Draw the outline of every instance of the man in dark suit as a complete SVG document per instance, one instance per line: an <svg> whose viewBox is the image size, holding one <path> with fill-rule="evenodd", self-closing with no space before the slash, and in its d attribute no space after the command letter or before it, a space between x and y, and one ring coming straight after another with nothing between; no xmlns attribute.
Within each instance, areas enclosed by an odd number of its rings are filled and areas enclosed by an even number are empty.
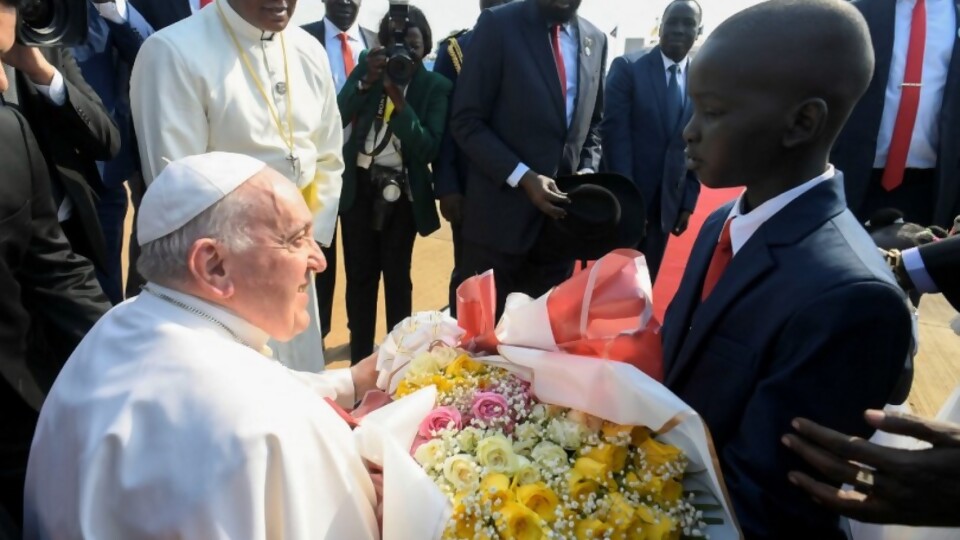
<svg viewBox="0 0 960 540"><path fill-rule="evenodd" d="M96 191L103 186L96 162L110 160L119 151L120 141L118 129L97 94L85 81L72 53L64 47L37 48L17 45L3 55L3 63L16 71L9 87L3 96L8 105L18 110L27 120L38 141L50 171L53 197L57 205L61 225L74 250L92 261L98 270L105 271L107 267L106 246L95 203Z"/></svg>
<svg viewBox="0 0 960 540"><path fill-rule="evenodd" d="M375 32L360 26L357 21L362 0L323 0L325 9L325 18L302 27L325 47L338 95L356 65L361 51L374 48L379 44ZM335 231L329 246L320 246L327 263L327 270L316 275L317 298L321 332L324 338L331 332L333 300L336 279L337 255L337 235Z"/></svg>
<svg viewBox="0 0 960 540"><path fill-rule="evenodd" d="M158 31L179 21L191 15L209 2L202 0L129 0L150 26L153 31Z"/></svg>
<svg viewBox="0 0 960 540"><path fill-rule="evenodd" d="M456 289L463 280L460 269L462 253L462 217L467 174L468 159L456 144L449 125L442 138L440 153L433 164L435 194L439 201L441 215L450 223L454 252L454 267L451 273L449 292L449 306L451 315L456 316ZM462 30L453 34L440 43L434 71L444 76L456 85L465 57L465 53L472 42L473 30ZM507 3L513 0L480 0L481 11Z"/></svg>
<svg viewBox="0 0 960 540"><path fill-rule="evenodd" d="M0 184L0 412L0 535L7 533L16 538L22 515L23 484L29 449L43 397L72 350L108 307L89 261L74 254L58 223L44 157L25 119L0 98L0 168L4 180ZM0 57L13 45L16 10L11 0L0 0ZM0 93L16 83L0 70Z"/></svg>
<svg viewBox="0 0 960 540"><path fill-rule="evenodd" d="M949 227L952 218L960 212L960 60L960 2L956 0L859 0L854 3L868 21L877 64L870 87L852 114L831 156L833 164L844 173L847 202L860 221L866 221L878 208L893 207L902 211L909 222Z"/></svg>
<svg viewBox="0 0 960 540"><path fill-rule="evenodd" d="M463 215L463 277L494 269L497 286L498 313L502 312L506 294L519 291L537 297L570 276L574 262L542 263L533 249L545 219L562 219L564 211L560 205L568 199L555 185L555 176L598 170L600 157L600 136L607 43L605 34L576 13L581 0L524 0L483 12L474 31L471 60L463 65L454 99L450 130L470 161Z"/></svg>
<svg viewBox="0 0 960 540"><path fill-rule="evenodd" d="M701 29L702 10L696 0L674 0L665 8L660 29L660 45L649 52L629 54L613 61L607 81L601 130L605 168L631 178L641 190L647 207L647 228L645 237L638 248L646 257L652 279L656 279L670 233L681 236L686 230L700 191L700 185L694 174L686 169L682 131L692 115L692 105L686 95L686 81L690 60L688 55Z"/></svg>
<svg viewBox="0 0 960 540"><path fill-rule="evenodd" d="M821 540L845 538L837 514L820 508L786 479L790 470L812 471L780 443L794 419L801 416L856 436L870 436L861 411L884 406L899 379L911 345L911 318L905 298L868 234L844 204L842 175L828 165L829 151L850 111L868 86L874 64L867 26L855 8L841 0L772 0L747 9L723 22L705 43L691 67L688 87L695 111L684 132L689 164L704 185L711 188L746 187L741 197L710 215L696 240L678 291L668 309L662 330L665 384L704 418L711 434L738 519L746 538L814 538Z"/></svg>

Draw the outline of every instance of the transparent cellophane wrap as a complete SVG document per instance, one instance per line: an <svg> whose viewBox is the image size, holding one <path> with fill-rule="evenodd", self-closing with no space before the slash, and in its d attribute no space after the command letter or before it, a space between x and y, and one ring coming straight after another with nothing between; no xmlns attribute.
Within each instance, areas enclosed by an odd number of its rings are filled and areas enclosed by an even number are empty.
<svg viewBox="0 0 960 540"><path fill-rule="evenodd" d="M461 327L464 323L438 312L419 312L398 325L386 339L379 352L380 388L393 395L413 357L435 346L469 346L487 350L473 355L478 361L501 367L532 383L533 394L543 403L576 409L616 424L646 426L659 434L660 439L683 450L689 461L683 489L698 494L696 501L717 509L703 513L706 517L719 518L723 523L707 525L706 532L711 538L723 540L741 538L708 431L700 416L658 381L628 361L573 354L544 334L544 326L557 328L548 308L548 296L564 288L565 283L538 300L512 294L504 314L494 332L467 322L468 329ZM437 391L431 385L366 415L355 432L363 458L383 468L383 540L439 539L452 514L452 504L409 453L421 422L436 405ZM580 275L580 283L565 292L583 298L582 319L588 319L590 313L606 313L607 321L599 325L614 330L610 306L592 306L590 290L613 268L614 290L604 292L608 299L637 312L621 318L623 323L607 338L641 344L638 351L647 355L659 354L659 348L647 347L648 340L638 334L660 330L653 316L648 272L642 254L622 249L596 262ZM645 358L642 366L660 377L660 358ZM488 286L473 289L485 297L485 309L492 309ZM474 284L492 283L492 274L474 278ZM605 349L592 346L603 338L591 334L589 350ZM570 310L554 311L552 315L570 318ZM591 321L580 320L580 328L591 327ZM583 351L582 343L571 348Z"/></svg>

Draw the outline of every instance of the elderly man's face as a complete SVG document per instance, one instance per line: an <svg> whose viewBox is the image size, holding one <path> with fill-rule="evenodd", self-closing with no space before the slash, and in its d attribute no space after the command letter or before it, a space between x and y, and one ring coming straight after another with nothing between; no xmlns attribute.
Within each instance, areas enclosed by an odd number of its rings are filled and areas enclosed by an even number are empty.
<svg viewBox="0 0 960 540"><path fill-rule="evenodd" d="M239 315L280 341L287 341L306 329L311 318L307 310L309 283L313 281L313 274L326 269L326 262L312 235L312 215L296 187L287 179L272 169L265 169L241 188L254 190L248 194L250 205L246 211L250 219L248 234L253 244L247 250L224 254L224 270L231 278L234 292L227 305Z"/></svg>
<svg viewBox="0 0 960 540"><path fill-rule="evenodd" d="M269 32L279 32L284 30L289 23L295 11L297 0L228 0L230 4L243 19L260 29Z"/></svg>

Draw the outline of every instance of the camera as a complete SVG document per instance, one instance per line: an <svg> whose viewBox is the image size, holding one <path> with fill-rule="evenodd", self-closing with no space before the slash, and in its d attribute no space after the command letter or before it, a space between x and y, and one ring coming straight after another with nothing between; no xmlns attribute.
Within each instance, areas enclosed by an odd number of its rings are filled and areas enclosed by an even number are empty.
<svg viewBox="0 0 960 540"><path fill-rule="evenodd" d="M408 84L412 77L416 66L412 53L406 45L406 37L409 20L409 0L390 0L389 11L390 23L394 38L394 44L386 50L387 59L386 72L392 81L401 86Z"/></svg>
<svg viewBox="0 0 960 540"><path fill-rule="evenodd" d="M87 0L20 0L18 14L17 41L22 45L39 47L72 46L83 44L87 40L88 24Z"/></svg>
<svg viewBox="0 0 960 540"><path fill-rule="evenodd" d="M371 168L371 178L374 190L374 196L371 226L374 231L382 231L394 208L393 204L405 194L407 187L406 177L404 172L374 165Z"/></svg>

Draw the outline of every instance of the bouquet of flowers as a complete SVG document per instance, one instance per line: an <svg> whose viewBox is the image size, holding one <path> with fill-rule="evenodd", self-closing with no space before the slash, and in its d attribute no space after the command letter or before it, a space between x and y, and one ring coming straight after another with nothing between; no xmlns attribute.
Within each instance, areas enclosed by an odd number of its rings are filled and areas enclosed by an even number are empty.
<svg viewBox="0 0 960 540"><path fill-rule="evenodd" d="M457 320L437 312L417 313L394 328L379 351L380 387L397 400L367 415L355 432L362 457L383 468L383 539L388 540L459 538L604 538L645 539L703 537L725 540L741 537L725 492L707 430L699 416L658 382L662 375L657 321L652 315L649 280L643 256L623 249L610 254L538 300L512 295L500 323L494 325L492 275L475 276L461 287Z"/></svg>
<svg viewBox="0 0 960 540"><path fill-rule="evenodd" d="M416 356L395 394L400 398L428 385L437 387L437 405L421 422L412 455L452 503L453 513L442 537L456 539L616 538L654 540L704 536L705 518L681 485L688 463L681 449L659 441L646 427L618 425L576 410L543 403L534 396L529 382L503 368L475 360L465 351L441 346Z"/></svg>

